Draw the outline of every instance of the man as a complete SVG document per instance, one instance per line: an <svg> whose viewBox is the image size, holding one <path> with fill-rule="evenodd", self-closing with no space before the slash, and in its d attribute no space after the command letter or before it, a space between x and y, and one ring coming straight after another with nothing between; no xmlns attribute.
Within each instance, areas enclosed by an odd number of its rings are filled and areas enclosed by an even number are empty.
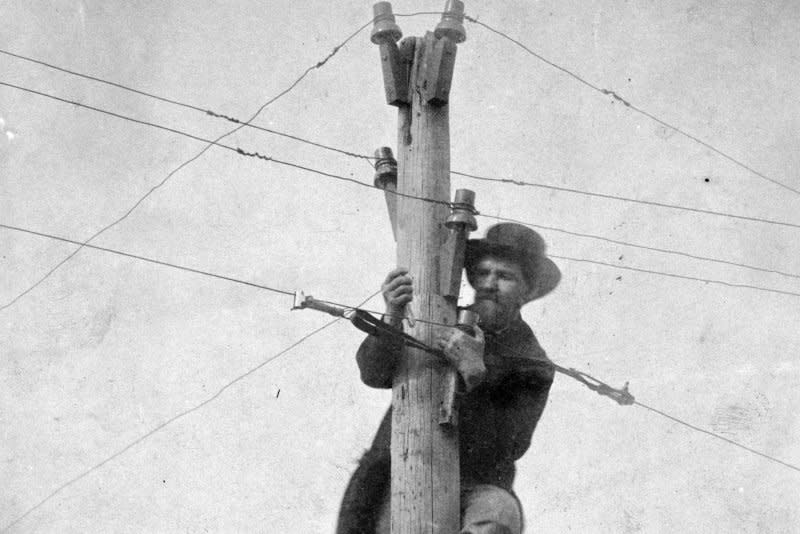
<svg viewBox="0 0 800 534"><path fill-rule="evenodd" d="M435 335L435 345L455 367L463 379L466 391L459 399L459 416L462 534L519 534L522 530L522 508L512 490L515 473L515 463L528 449L533 432L545 406L555 369L520 314L523 305L552 291L561 279L559 269L545 254L545 243L539 234L524 226L504 223L490 227L484 239L468 241L465 264L468 280L475 291L475 301L470 308L481 317L474 337L458 329L441 327ZM389 534L389 507L391 408L383 420L371 447L364 455L345 492L336 534ZM371 387L390 388L396 367L403 353L401 344L390 339L368 336L358 350L357 361L363 382ZM412 282L405 269L399 268L389 273L382 287L386 308L385 320L399 327L406 306L413 298Z"/></svg>

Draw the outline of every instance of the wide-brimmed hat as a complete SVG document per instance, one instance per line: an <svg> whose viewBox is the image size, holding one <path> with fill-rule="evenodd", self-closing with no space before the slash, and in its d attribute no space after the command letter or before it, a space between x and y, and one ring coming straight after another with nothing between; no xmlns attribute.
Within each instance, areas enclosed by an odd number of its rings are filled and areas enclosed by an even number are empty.
<svg viewBox="0 0 800 534"><path fill-rule="evenodd" d="M561 278L561 272L554 262L546 256L546 245L543 238L535 231L525 226L511 223L502 223L490 227L483 239L472 239L468 241L465 259L465 266L468 278L471 284L473 267L483 258L488 255L500 257L514 261L520 265L524 275L531 289L527 297L528 301L540 298L552 291L558 284Z"/></svg>

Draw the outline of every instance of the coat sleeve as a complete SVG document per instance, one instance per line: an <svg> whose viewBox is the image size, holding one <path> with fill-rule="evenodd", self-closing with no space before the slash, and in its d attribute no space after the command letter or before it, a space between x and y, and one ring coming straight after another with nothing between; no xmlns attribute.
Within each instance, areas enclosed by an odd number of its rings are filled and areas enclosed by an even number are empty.
<svg viewBox="0 0 800 534"><path fill-rule="evenodd" d="M395 371L402 354L402 342L370 335L362 343L357 351L356 358L362 381L368 386L376 388L391 388Z"/></svg>
<svg viewBox="0 0 800 534"><path fill-rule="evenodd" d="M505 386L501 390L501 431L505 439L507 460L517 461L529 448L532 436L545 408L554 375L554 367L535 341L527 353L528 357L523 361L518 363L517 369L507 378Z"/></svg>
<svg viewBox="0 0 800 534"><path fill-rule="evenodd" d="M505 426L505 432L508 437L509 448L508 453L509 459L515 461L522 457L530 445L532 436L545 408L552 380L546 383L518 385L514 386L511 391L511 399L504 412Z"/></svg>

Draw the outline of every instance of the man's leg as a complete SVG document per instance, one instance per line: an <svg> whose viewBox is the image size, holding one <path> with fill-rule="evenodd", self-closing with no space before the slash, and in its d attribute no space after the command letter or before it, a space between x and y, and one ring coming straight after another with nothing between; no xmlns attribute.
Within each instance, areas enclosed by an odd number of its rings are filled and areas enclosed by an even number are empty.
<svg viewBox="0 0 800 534"><path fill-rule="evenodd" d="M388 487L390 472L390 466L383 458L369 450L362 458L347 487L343 497L336 530L336 534L374 534L379 516L379 511L383 504L383 495L388 492Z"/></svg>
<svg viewBox="0 0 800 534"><path fill-rule="evenodd" d="M391 499L390 492L387 491L387 493L381 505L379 513L377 515L377 519L375 531L375 534L390 534L391 526Z"/></svg>
<svg viewBox="0 0 800 534"><path fill-rule="evenodd" d="M520 505L516 498L509 492L496 486L488 485L477 485L472 487L464 488L462 495L462 529L459 534L522 534L522 513Z"/></svg>

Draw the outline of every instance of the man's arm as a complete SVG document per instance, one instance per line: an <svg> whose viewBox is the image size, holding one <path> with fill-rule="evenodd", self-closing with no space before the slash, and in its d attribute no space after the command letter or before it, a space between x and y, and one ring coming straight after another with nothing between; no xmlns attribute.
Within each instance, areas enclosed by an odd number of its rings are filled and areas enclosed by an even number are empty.
<svg viewBox="0 0 800 534"><path fill-rule="evenodd" d="M507 377L503 387L498 390L500 405L501 431L504 435L503 441L507 447L506 452L508 459L515 461L521 457L530 446L532 435L544 411L555 372L555 368L547 358L544 351L535 339L524 353L525 357L515 363L515 371Z"/></svg>
<svg viewBox="0 0 800 534"><path fill-rule="evenodd" d="M362 380L366 385L377 388L391 388L396 368L402 354L402 342L396 339L368 336L359 348L356 357ZM386 310L383 320L396 328L402 328L402 321L406 305L413 299L412 279L407 275L407 269L401 267L395 269L389 273L383 283L381 288Z"/></svg>
<svg viewBox="0 0 800 534"><path fill-rule="evenodd" d="M541 382L534 384L518 384L512 387L509 393L509 400L503 412L504 430L507 437L508 448L507 452L509 459L516 461L528 450L533 433L545 408L552 380L548 382Z"/></svg>
<svg viewBox="0 0 800 534"><path fill-rule="evenodd" d="M362 381L368 386L376 388L391 388L396 367L402 355L402 343L392 339L380 338L370 335L362 343L357 351L356 358Z"/></svg>

